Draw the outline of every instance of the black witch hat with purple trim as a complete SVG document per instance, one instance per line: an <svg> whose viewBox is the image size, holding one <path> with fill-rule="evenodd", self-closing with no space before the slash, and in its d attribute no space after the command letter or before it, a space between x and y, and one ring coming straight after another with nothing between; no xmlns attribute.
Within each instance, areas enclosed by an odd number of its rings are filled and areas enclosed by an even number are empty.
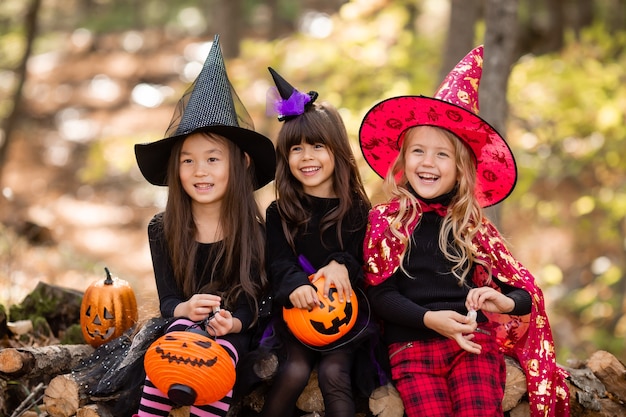
<svg viewBox="0 0 626 417"><path fill-rule="evenodd" d="M317 91L310 91L306 94L299 91L290 84L272 68L268 67L270 73L276 86L271 88L268 92L267 101L267 111L268 115L277 115L279 121L285 121L303 114L306 109L314 103L318 96Z"/></svg>

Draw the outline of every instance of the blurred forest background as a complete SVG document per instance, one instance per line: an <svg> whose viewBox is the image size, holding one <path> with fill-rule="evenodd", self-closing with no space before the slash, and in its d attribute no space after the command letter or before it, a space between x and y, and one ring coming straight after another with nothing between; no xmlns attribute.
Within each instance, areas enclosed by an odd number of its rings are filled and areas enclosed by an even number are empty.
<svg viewBox="0 0 626 417"><path fill-rule="evenodd" d="M561 362L585 358L601 348L626 361L626 123L626 0L79 0L1 0L0 15L0 304L18 304L40 281L83 290L94 280L104 277L103 266L132 284L145 316L155 313L157 303L146 231L148 220L165 205L166 190L147 183L137 169L132 145L160 139L168 126L174 105L201 68L214 34L219 32L229 77L260 132L274 138L280 124L265 114L265 96L272 82L266 67L272 66L302 91L315 90L342 111L370 197L379 203L381 181L362 160L357 138L361 120L372 104L394 95L417 94L432 95L445 74L475 45L485 43L485 60L481 91L481 115L505 135L516 155L519 173L517 188L506 201L488 212L508 239L514 255L535 274L544 291ZM259 191L259 204L266 205L273 196L271 186Z"/></svg>

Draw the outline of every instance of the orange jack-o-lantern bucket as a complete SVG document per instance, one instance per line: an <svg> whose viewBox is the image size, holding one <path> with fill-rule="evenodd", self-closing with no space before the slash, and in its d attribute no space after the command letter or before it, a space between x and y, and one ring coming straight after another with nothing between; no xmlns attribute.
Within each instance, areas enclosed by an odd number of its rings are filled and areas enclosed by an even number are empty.
<svg viewBox="0 0 626 417"><path fill-rule="evenodd" d="M93 347L97 347L120 336L137 322L138 318L137 304L134 292L128 282L117 277L112 277L108 268L105 268L106 278L94 282L88 287L83 296L80 312L80 321L82 333L85 341Z"/></svg>
<svg viewBox="0 0 626 417"><path fill-rule="evenodd" d="M310 310L297 308L283 308L283 318L291 332L303 343L317 347L325 346L338 340L352 329L356 321L358 309L358 302L353 290L350 302L340 301L335 287L331 285L327 299L323 295L323 290L326 278L322 277L315 282L319 301L319 305Z"/></svg>
<svg viewBox="0 0 626 417"><path fill-rule="evenodd" d="M206 333L201 331L190 330L188 331L176 331L165 334L155 341L147 350L144 360L144 366L147 375L155 386L177 404L182 405L203 405L210 404L226 396L234 386L235 380L235 367L231 358L227 351Z"/></svg>

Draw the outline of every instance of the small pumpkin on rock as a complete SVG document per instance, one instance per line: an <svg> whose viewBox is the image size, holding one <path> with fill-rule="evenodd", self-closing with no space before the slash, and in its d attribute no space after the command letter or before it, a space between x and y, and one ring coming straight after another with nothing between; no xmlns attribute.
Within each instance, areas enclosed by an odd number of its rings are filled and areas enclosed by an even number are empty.
<svg viewBox="0 0 626 417"><path fill-rule="evenodd" d="M221 399L228 394L233 387L236 379L236 373L233 361L227 351L204 331L195 330L169 332L157 339L147 350L144 359L144 366L147 375L155 386L169 397L175 403L179 405L203 405L210 404Z"/></svg>
<svg viewBox="0 0 626 417"><path fill-rule="evenodd" d="M81 303L80 320L82 333L86 342L96 348L105 343L120 336L137 322L138 318L137 304L134 292L128 282L117 277L112 277L109 269L105 267L106 279L94 281L86 290Z"/></svg>
<svg viewBox="0 0 626 417"><path fill-rule="evenodd" d="M326 278L320 277L315 283L320 304L311 310L296 308L283 308L283 318L291 332L302 342L311 346L319 347L328 345L338 340L352 329L356 321L358 309L357 299L353 291L349 303L345 299L342 303L337 295L337 290L334 286L330 287L327 299L322 294Z"/></svg>

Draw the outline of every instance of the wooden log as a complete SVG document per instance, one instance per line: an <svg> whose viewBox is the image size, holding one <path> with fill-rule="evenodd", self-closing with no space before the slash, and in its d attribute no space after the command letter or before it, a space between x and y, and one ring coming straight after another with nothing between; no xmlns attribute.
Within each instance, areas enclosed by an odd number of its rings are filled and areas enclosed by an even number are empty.
<svg viewBox="0 0 626 417"><path fill-rule="evenodd" d="M267 392L267 387L263 386L260 386L249 394L244 397L241 401L241 407L251 410L258 414L261 412L265 401L265 396ZM227 414L230 417L231 413Z"/></svg>
<svg viewBox="0 0 626 417"><path fill-rule="evenodd" d="M589 367L584 367L576 369L566 368L570 375L568 382L568 386L570 394L570 408L572 417L616 417L626 415L626 407L613 400L608 397L608 393L605 386L596 376ZM591 364L595 367L597 365Z"/></svg>
<svg viewBox="0 0 626 417"><path fill-rule="evenodd" d="M576 369L565 368L571 374L567 381L570 389L571 417L613 417L626 415L626 409L623 398L626 398L626 367L612 355L602 350L592 355L588 361L579 364L580 368ZM36 348L8 348L0 351L0 369L3 373L12 372L23 372L27 375L54 371L40 364L39 361L65 362L64 367L73 368L71 362L77 363L80 359L88 356L94 349L87 345L54 345ZM62 374L53 378L44 393L44 407L49 417L111 417L103 406L94 404L73 374ZM507 378L503 407L513 417L528 417L528 405L524 398L526 391L526 380L518 364L512 358L506 358ZM393 386L377 388L369 399L369 408L373 415L380 417L400 417L403 413L403 408L397 392ZM305 413L322 413L324 409L323 400L317 379L317 370L312 373L306 388L298 399L297 407ZM262 406L268 384L263 384L266 390L255 390L256 396L254 411L258 412ZM170 417L187 417L189 413L188 406L171 410ZM66 349L80 349L84 349L79 355L66 357L67 352L58 353ZM57 360L48 356L59 355ZM34 360L34 364L27 365Z"/></svg>
<svg viewBox="0 0 626 417"><path fill-rule="evenodd" d="M596 351L587 361L587 366L604 385L606 389L608 397L621 405L626 405L626 367L613 355L605 351Z"/></svg>
<svg viewBox="0 0 626 417"><path fill-rule="evenodd" d="M80 407L84 407L90 403L88 396L80 386L70 374L59 375L52 379L44 392L44 402L48 414L53 417L70 417L75 415Z"/></svg>
<svg viewBox="0 0 626 417"><path fill-rule="evenodd" d="M183 406L185 407L181 407L173 408L170 412L169 417L189 417L190 413L189 411L190 411L188 406Z"/></svg>
<svg viewBox="0 0 626 417"><path fill-rule="evenodd" d="M296 405L300 410L307 412L312 412L316 411L320 412L324 410L324 404L322 395L318 384L317 375L317 370L315 369L311 374L307 385L297 400Z"/></svg>
<svg viewBox="0 0 626 417"><path fill-rule="evenodd" d="M21 304L11 306L10 313L10 317L12 321L31 319L36 329L37 327L35 318L42 317L46 320L55 337L58 337L61 331L64 331L72 325L80 322L80 307L83 295L83 292L43 282L39 282L35 289L28 295L24 299Z"/></svg>
<svg viewBox="0 0 626 417"><path fill-rule="evenodd" d="M527 391L527 384L526 377L521 367L517 361L509 356L505 356L506 370L506 384L502 403L503 411L508 411L513 409L519 404L521 399Z"/></svg>
<svg viewBox="0 0 626 417"><path fill-rule="evenodd" d="M5 393L7 392L7 380L3 379L0 379L0 415L8 415L9 410L8 410L5 397Z"/></svg>
<svg viewBox="0 0 626 417"><path fill-rule="evenodd" d="M54 345L39 347L7 348L0 351L0 376L10 379L25 377L30 379L45 376L64 374L70 372L72 368L78 365L81 359L88 357L93 351L93 347L85 344L79 345Z"/></svg>
<svg viewBox="0 0 626 417"><path fill-rule="evenodd" d="M370 410L375 416L382 417L402 417L404 414L404 407L398 392L394 386L390 383L375 389L370 396L369 401L369 406Z"/></svg>
<svg viewBox="0 0 626 417"><path fill-rule="evenodd" d="M85 406L78 409L75 417L115 417L111 413L107 408L97 404L90 404Z"/></svg>
<svg viewBox="0 0 626 417"><path fill-rule="evenodd" d="M509 413L509 417L529 417L530 415L530 407L528 402L524 401L523 401L518 404L512 409L511 409Z"/></svg>
<svg viewBox="0 0 626 417"><path fill-rule="evenodd" d="M601 406L600 399L605 396L605 387L595 376L591 370L585 367L577 369L567 369L570 375L568 385L570 396L570 406L572 416L584 415L585 412L595 412L601 410Z"/></svg>

